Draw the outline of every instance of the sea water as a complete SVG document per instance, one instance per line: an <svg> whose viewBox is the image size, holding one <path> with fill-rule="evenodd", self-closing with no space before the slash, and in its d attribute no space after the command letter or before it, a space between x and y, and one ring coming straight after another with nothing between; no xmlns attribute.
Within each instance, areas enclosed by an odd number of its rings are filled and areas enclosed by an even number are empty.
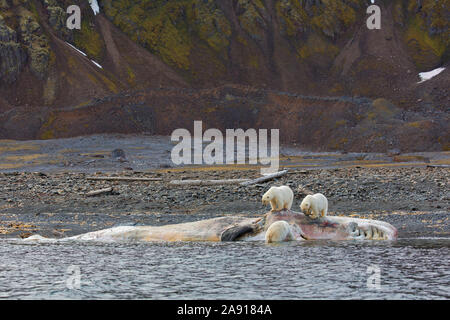
<svg viewBox="0 0 450 320"><path fill-rule="evenodd" d="M154 243L54 242L28 243L18 239L0 239L0 299L446 299L450 298L450 238L419 239L402 239L395 241L306 241L267 245L262 242L234 242L230 243L196 242Z"/></svg>

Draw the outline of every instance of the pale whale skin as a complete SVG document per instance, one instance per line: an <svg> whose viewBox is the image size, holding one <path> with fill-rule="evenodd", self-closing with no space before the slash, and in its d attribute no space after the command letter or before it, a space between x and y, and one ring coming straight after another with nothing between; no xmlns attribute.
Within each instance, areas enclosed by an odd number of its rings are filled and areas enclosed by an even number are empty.
<svg viewBox="0 0 450 320"><path fill-rule="evenodd" d="M335 216L328 216L317 219L312 219L302 213L286 210L268 212L262 217L252 218L237 216L229 216L186 223L161 226L122 226L91 232L57 240L58 241L234 241L238 240L245 241L264 241L266 232L270 225L277 221L283 220L293 227L294 240L317 240L321 239L334 240L395 240L397 236L397 229L388 223L375 220ZM23 241L40 241L51 240L35 234Z"/></svg>
<svg viewBox="0 0 450 320"><path fill-rule="evenodd" d="M301 232L300 237L307 240L351 240L355 239L368 240L396 240L398 235L397 229L389 223L377 220L335 216L327 216L317 219L313 219L302 213L285 210L266 215L266 225L270 226L274 221L284 220L295 226L300 228Z"/></svg>

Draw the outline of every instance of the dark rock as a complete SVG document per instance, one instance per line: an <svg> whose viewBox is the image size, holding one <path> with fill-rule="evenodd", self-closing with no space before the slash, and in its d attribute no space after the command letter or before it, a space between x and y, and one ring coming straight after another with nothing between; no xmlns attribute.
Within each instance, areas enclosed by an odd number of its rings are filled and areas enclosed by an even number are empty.
<svg viewBox="0 0 450 320"><path fill-rule="evenodd" d="M30 59L30 68L34 75L43 81L47 73L50 59L50 50L48 41L39 24L32 15L23 14L20 18L19 25L22 41L25 45Z"/></svg>
<svg viewBox="0 0 450 320"><path fill-rule="evenodd" d="M26 62L27 58L26 52L22 48L20 44L17 40L17 35L15 31L7 26L4 20L0 14L0 80L3 80L9 83L16 81L18 76L23 68Z"/></svg>
<svg viewBox="0 0 450 320"><path fill-rule="evenodd" d="M387 155L391 157L393 156L400 155L401 153L401 151L399 149L395 148L396 149L391 149L387 151Z"/></svg>
<svg viewBox="0 0 450 320"><path fill-rule="evenodd" d="M111 157L117 159L121 159L119 158L126 159L126 157L125 152L121 149L116 149L111 152Z"/></svg>

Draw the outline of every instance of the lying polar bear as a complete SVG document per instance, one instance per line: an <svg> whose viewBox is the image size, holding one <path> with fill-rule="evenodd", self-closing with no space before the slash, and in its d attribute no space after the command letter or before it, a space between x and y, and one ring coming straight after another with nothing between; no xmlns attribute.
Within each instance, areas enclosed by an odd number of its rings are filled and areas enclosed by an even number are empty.
<svg viewBox="0 0 450 320"><path fill-rule="evenodd" d="M327 214L328 207L328 203L327 199L323 194L317 193L318 194L311 195L307 195L303 200L300 206L302 212L314 219L321 217L325 217Z"/></svg>
<svg viewBox="0 0 450 320"><path fill-rule="evenodd" d="M287 221L281 220L273 223L267 230L265 236L265 242L270 243L288 241L301 240L306 239L302 235L303 232L299 226L295 224L291 225Z"/></svg>
<svg viewBox="0 0 450 320"><path fill-rule="evenodd" d="M294 240L295 238L293 234L289 224L285 221L277 221L272 224L268 229L265 235L265 242L268 243L276 242L289 241Z"/></svg>
<svg viewBox="0 0 450 320"><path fill-rule="evenodd" d="M281 186L279 187L272 187L263 195L262 200L262 204L266 205L270 203L273 211L279 211L285 209L290 211L292 204L294 196L293 192L290 187L286 186Z"/></svg>

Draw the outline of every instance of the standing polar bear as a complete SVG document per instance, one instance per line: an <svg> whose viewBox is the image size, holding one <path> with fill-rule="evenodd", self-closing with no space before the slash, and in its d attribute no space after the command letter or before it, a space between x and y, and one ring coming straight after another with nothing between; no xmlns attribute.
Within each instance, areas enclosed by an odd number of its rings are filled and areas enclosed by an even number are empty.
<svg viewBox="0 0 450 320"><path fill-rule="evenodd" d="M263 195L262 199L262 203L266 206L270 202L273 211L279 211L285 209L290 211L292 204L294 196L293 192L290 187L286 186L281 186L279 187L272 187Z"/></svg>
<svg viewBox="0 0 450 320"><path fill-rule="evenodd" d="M323 194L317 193L318 194L311 195L307 195L303 200L300 206L302 212L314 219L321 217L325 217L327 215L328 207L328 203L327 199Z"/></svg>

